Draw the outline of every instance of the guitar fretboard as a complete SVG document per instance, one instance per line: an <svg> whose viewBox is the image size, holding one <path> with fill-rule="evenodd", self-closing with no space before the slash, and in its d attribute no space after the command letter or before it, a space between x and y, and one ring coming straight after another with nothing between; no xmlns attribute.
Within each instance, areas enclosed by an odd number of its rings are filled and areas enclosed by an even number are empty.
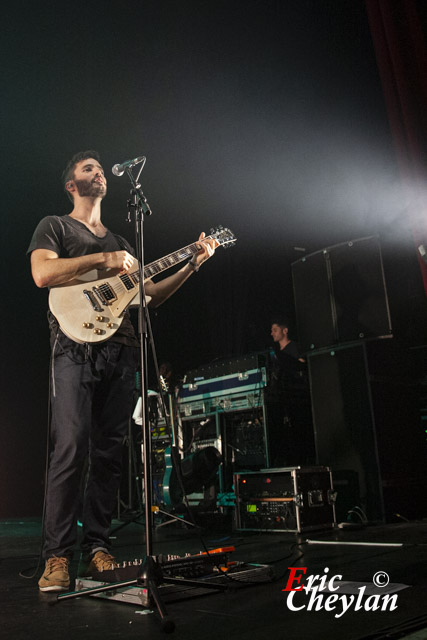
<svg viewBox="0 0 427 640"><path fill-rule="evenodd" d="M149 264L144 267L144 279L152 277L187 259L199 251L200 247L197 243L193 243L185 247L168 255ZM139 270L134 272L120 276L121 280L126 277L131 278L135 283L139 282Z"/></svg>
<svg viewBox="0 0 427 640"><path fill-rule="evenodd" d="M200 247L195 243L193 243L154 262L147 265L144 269L144 277L151 277L187 259L191 256L198 252Z"/></svg>

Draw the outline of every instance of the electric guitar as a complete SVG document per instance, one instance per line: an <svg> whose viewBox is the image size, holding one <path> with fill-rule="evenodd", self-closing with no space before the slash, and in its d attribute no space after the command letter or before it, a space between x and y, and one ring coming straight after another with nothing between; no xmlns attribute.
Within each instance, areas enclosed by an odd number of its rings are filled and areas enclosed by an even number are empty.
<svg viewBox="0 0 427 640"><path fill-rule="evenodd" d="M170 423L172 432L172 439L170 445L166 447L164 452L165 468L162 483L162 501L165 506L174 506L181 502L183 497L183 493L179 484L176 469L180 467L181 459L178 443L178 438L177 427L175 417L175 404L173 394L169 393L168 385L165 379L160 374L160 379L162 391L168 394Z"/></svg>
<svg viewBox="0 0 427 640"><path fill-rule="evenodd" d="M49 295L49 308L57 320L63 333L78 343L95 343L102 342L112 337L121 324L126 308L139 305L140 277L139 268L132 272L106 277L105 271L93 270L66 283L52 288ZM195 242L144 267L144 280L152 277L195 255L200 249L200 243ZM225 248L233 245L236 241L234 234L227 228L218 227L216 230L212 230L208 238L215 239Z"/></svg>

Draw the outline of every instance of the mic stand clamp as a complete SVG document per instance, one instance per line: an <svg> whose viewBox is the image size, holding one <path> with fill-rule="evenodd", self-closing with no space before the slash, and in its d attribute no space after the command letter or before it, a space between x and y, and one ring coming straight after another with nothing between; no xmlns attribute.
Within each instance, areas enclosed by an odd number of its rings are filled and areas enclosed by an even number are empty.
<svg viewBox="0 0 427 640"><path fill-rule="evenodd" d="M152 214L152 212L150 206L149 206L145 196L142 191L141 186L142 185L136 184L134 188L131 192L138 200L138 205L141 209L143 214L148 216Z"/></svg>
<svg viewBox="0 0 427 640"><path fill-rule="evenodd" d="M139 182L139 178L144 167L145 163L145 158L142 165L136 178L135 179L132 173L131 168L126 168L126 172L128 176L132 186L131 193L135 200L135 204L139 209L141 214L149 216L152 212L150 207L142 190L141 184Z"/></svg>

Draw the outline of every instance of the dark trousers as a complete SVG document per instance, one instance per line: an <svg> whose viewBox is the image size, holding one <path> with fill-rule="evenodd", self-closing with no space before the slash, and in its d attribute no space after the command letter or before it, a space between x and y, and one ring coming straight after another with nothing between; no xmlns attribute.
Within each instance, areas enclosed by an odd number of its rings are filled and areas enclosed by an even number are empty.
<svg viewBox="0 0 427 640"><path fill-rule="evenodd" d="M73 547L77 539L77 520L80 515L83 524L82 551L87 552L98 547L109 548L109 532L120 481L123 442L126 435L132 407L138 349L109 341L98 345L79 344L69 341L60 331L53 344L51 379L51 406L52 410L51 433L52 446L49 464L44 531L44 557L59 556L71 557ZM81 489L83 469L88 469L81 515Z"/></svg>
<svg viewBox="0 0 427 640"><path fill-rule="evenodd" d="M298 466L315 464L314 439L310 402L307 395L294 393L281 402L266 402L267 425L269 446L269 461L271 467Z"/></svg>

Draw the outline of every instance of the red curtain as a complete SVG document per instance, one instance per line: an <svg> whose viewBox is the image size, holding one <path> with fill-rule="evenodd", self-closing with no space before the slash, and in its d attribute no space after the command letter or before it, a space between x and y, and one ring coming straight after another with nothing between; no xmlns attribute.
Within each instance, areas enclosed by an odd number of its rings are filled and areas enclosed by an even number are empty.
<svg viewBox="0 0 427 640"><path fill-rule="evenodd" d="M422 244L427 246L427 48L417 7L415 0L365 0L375 51L402 179L410 204L408 210L408 222L411 226L415 247ZM425 290L427 295L427 265L418 254Z"/></svg>

